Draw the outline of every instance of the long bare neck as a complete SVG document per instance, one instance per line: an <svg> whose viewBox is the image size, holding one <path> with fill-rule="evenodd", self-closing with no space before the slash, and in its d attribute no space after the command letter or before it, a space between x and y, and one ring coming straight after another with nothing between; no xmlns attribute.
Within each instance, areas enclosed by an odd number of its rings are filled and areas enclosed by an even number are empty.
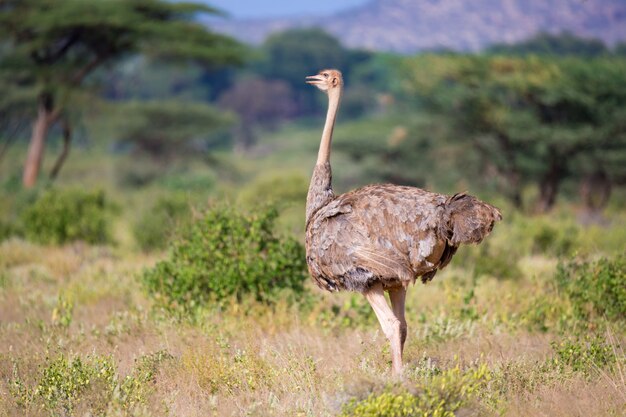
<svg viewBox="0 0 626 417"><path fill-rule="evenodd" d="M328 110L320 144L316 165L324 164L330 161L330 154L333 131L342 93L341 87L333 89L328 92L329 101Z"/></svg>
<svg viewBox="0 0 626 417"><path fill-rule="evenodd" d="M341 97L341 87L329 91L329 103L328 110L320 144L317 161L312 176L307 196L306 219L307 224L314 213L327 204L335 197L332 188L332 173L330 163L330 154L333 131L337 113Z"/></svg>

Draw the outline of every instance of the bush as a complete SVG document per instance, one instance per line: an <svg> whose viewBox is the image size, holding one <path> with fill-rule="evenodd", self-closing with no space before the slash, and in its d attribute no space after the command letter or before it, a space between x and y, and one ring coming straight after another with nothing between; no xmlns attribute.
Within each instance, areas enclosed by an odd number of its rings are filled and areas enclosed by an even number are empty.
<svg viewBox="0 0 626 417"><path fill-rule="evenodd" d="M14 226L10 223L0 218L0 242L7 239L12 236L16 234L16 231Z"/></svg>
<svg viewBox="0 0 626 417"><path fill-rule="evenodd" d="M184 224L190 220L191 214L189 208L189 203L186 198L179 196L171 196L159 200L146 212L142 216L134 225L134 234L137 242L142 250L146 251L156 249L162 249L166 247L176 227Z"/></svg>
<svg viewBox="0 0 626 417"><path fill-rule="evenodd" d="M27 239L38 243L49 244L61 244L71 241L82 240L92 244L111 242L111 222L112 206L107 202L103 191L88 191L76 189L64 190L51 189L42 194L33 204L25 209L21 216L24 234Z"/></svg>
<svg viewBox="0 0 626 417"><path fill-rule="evenodd" d="M224 207L217 207L208 211L205 216L185 230L172 244L169 257L143 274L143 281L148 290L156 297L158 303L170 311L174 311L181 307L185 310L235 296L239 300L249 294L259 301L270 303L285 291L298 295L304 292L303 284L306 278L305 252L303 246L292 238L280 238L274 235L273 225L278 213L273 209L254 214L246 214Z"/></svg>
<svg viewBox="0 0 626 417"><path fill-rule="evenodd" d="M488 381L490 376L486 366L482 365L474 369L463 371L458 367L448 370L425 381L423 385L418 388L418 392L414 394L403 388L394 390L389 388L380 394L373 393L363 400L352 400L343 407L341 416L348 417L454 417L461 408L467 406L468 403Z"/></svg>
<svg viewBox="0 0 626 417"><path fill-rule="evenodd" d="M115 415L133 415L132 410L146 403L148 397L153 393L158 371L162 363L173 358L167 351L159 351L154 353L141 356L136 361L131 373L122 379L119 375L111 358L97 355L92 355L85 357L76 356L72 358L62 354L54 358L46 358L34 381L27 382L20 374L18 364L14 363L13 375L9 381L9 391L16 405L25 411L37 409L46 410L52 416L79 415L108 415L107 410Z"/></svg>
<svg viewBox="0 0 626 417"><path fill-rule="evenodd" d="M571 225L560 225L560 227L555 227L549 224L543 222L539 222L533 236L533 253L553 254L557 256L570 255L577 241L578 235L578 229Z"/></svg>
<svg viewBox="0 0 626 417"><path fill-rule="evenodd" d="M82 397L88 396L91 408L96 410L100 413L104 412L109 401L116 383L115 369L110 359L102 357L90 357L86 361L77 356L71 360L62 355L50 361L42 370L35 387L28 387L14 371L14 377L10 382L10 391L17 404L22 407L28 407L35 404L49 411L51 415L73 415L75 409L80 402Z"/></svg>
<svg viewBox="0 0 626 417"><path fill-rule="evenodd" d="M610 320L624 319L626 315L626 255L622 255L612 260L602 259L596 262L582 262L574 260L566 264L562 263L558 265L555 279L559 290L568 297L572 305L573 312L577 319L587 320L597 316L603 316Z"/></svg>
<svg viewBox="0 0 626 417"><path fill-rule="evenodd" d="M475 259L474 277L487 276L491 276L500 279L515 279L521 277L522 273L518 266L518 259L513 255L498 251L499 252L492 252L487 249L489 245L485 245L480 251L480 255Z"/></svg>
<svg viewBox="0 0 626 417"><path fill-rule="evenodd" d="M559 343L552 342L552 347L555 353L550 362L561 372L567 367L576 372L580 372L587 375L593 370L605 368L615 363L616 357L612 348L603 338L597 336L595 337L587 337L583 339L573 340L565 340Z"/></svg>
<svg viewBox="0 0 626 417"><path fill-rule="evenodd" d="M287 174L282 172L278 175L268 175L262 176L256 179L247 186L239 193L238 202L246 206L257 206L260 204L288 204L298 202L306 201L308 186L308 180L300 174Z"/></svg>

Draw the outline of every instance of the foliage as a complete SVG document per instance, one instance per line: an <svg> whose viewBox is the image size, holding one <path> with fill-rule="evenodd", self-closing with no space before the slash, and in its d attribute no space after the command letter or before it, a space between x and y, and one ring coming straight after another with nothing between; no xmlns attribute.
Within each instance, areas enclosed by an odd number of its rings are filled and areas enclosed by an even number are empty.
<svg viewBox="0 0 626 417"><path fill-rule="evenodd" d="M117 400L124 410L133 410L134 406L145 404L148 397L152 392L159 367L165 362L173 359L173 356L165 350L161 350L151 354L143 355L135 361L135 365L131 374L126 376L123 380L118 381L118 396Z"/></svg>
<svg viewBox="0 0 626 417"><path fill-rule="evenodd" d="M565 179L575 179L601 171L614 182L621 181L626 153L626 129L623 104L626 100L626 60L614 57L605 57L586 60L571 58L447 55L425 55L406 60L402 70L405 82L405 91L432 112L447 117L453 130L449 133L465 151L480 154L482 172L488 177L496 175L502 190L516 206L522 207L522 191L525 185L536 184L539 189L538 209L544 211L550 209L554 204L560 187Z"/></svg>
<svg viewBox="0 0 626 417"><path fill-rule="evenodd" d="M164 60L156 60L144 55L132 55L125 59L121 59L119 63L111 68L106 75L106 82L101 87L101 95L107 100L118 102L125 102L129 100L148 101L172 100L191 101L204 101L210 94L209 87L203 84L202 79L206 72L200 64L188 62L175 62Z"/></svg>
<svg viewBox="0 0 626 417"><path fill-rule="evenodd" d="M208 210L204 216L181 234L179 238L172 243L168 259L160 262L153 268L144 272L143 281L146 287L155 297L158 303L169 310L181 308L187 310L206 305L213 301L219 302L234 296L239 300L249 295L258 300L267 303L275 301L287 291L293 298L304 291L303 283L306 278L305 254L302 245L292 238L280 238L273 233L273 225L278 213L272 209L246 214L222 205Z"/></svg>
<svg viewBox="0 0 626 417"><path fill-rule="evenodd" d="M304 76L312 75L325 68L337 68L342 70L344 79L350 80L352 70L368 62L373 54L363 51L346 49L338 39L318 28L307 28L305 29L291 29L270 35L265 41L261 48L262 56L254 65L253 70L264 77L270 79L282 80L288 83L293 92L298 115L308 114L314 111L321 112L320 96L304 83Z"/></svg>
<svg viewBox="0 0 626 417"><path fill-rule="evenodd" d="M42 370L34 388L26 386L14 369L14 377L10 385L11 393L24 408L32 403L41 404L43 408L49 411L51 416L62 415L72 415L80 402L83 395L88 390L100 397L98 401L92 397L92 406L98 414L103 412L106 404L109 400L115 385L115 369L109 358L96 356L83 360L79 355L72 359L60 354L57 358L50 360Z"/></svg>
<svg viewBox="0 0 626 417"><path fill-rule="evenodd" d="M570 255L576 243L578 235L578 228L573 226L561 227L557 227L547 222L535 222L539 223L533 235L533 253L552 254L557 256Z"/></svg>
<svg viewBox="0 0 626 417"><path fill-rule="evenodd" d="M107 199L103 191L86 191L78 189L53 189L45 192L29 207L24 210L21 216L25 237L34 242L49 244L61 244L72 241L80 240L94 244L111 242L111 218L115 208Z"/></svg>
<svg viewBox="0 0 626 417"><path fill-rule="evenodd" d="M475 258L474 276L477 277L484 275L495 277L499 279L514 279L519 278L522 274L518 266L519 259L513 254L501 250L497 251L493 250L488 250L493 247L487 242L483 242L479 250L479 255Z"/></svg>
<svg viewBox="0 0 626 417"><path fill-rule="evenodd" d="M293 93L289 84L282 80L272 80L253 77L247 77L240 80L231 88L221 95L218 102L221 107L231 110L239 115L239 124L235 130L235 141L239 149L247 149L256 143L254 128L258 126L267 126L271 127L293 115L296 109L295 103L293 99Z"/></svg>
<svg viewBox="0 0 626 417"><path fill-rule="evenodd" d="M220 112L208 105L197 102L165 101L150 101L136 102L118 103L115 107L118 135L122 142L133 144L137 150L142 151L154 157L170 157L175 154L186 153L190 155L202 153L211 147L222 144L222 139L220 135L213 135L209 133L229 126L232 122L232 117Z"/></svg>
<svg viewBox="0 0 626 417"><path fill-rule="evenodd" d="M344 405L341 416L363 417L454 417L458 411L468 403L486 383L489 379L489 373L485 364L475 368L464 371L457 366L427 380L421 385L416 388L418 393L414 394L403 388L399 389L388 388L382 393L373 393L363 400L353 400Z"/></svg>
<svg viewBox="0 0 626 417"><path fill-rule="evenodd" d="M555 276L555 280L560 292L569 298L572 304L573 312L576 317L581 320L587 320L599 317L605 317L610 320L623 320L626 315L626 265L626 256L622 254L613 259L601 259L595 262L585 262L574 259L567 263L559 264Z"/></svg>
<svg viewBox="0 0 626 417"><path fill-rule="evenodd" d="M21 378L18 364L14 363L13 374L9 384L10 393L20 408L28 410L36 407L46 410L51 416L70 415L87 411L89 415L103 415L108 410L132 411L137 406L145 403L148 397L152 393L157 371L163 362L173 357L164 350L138 357L132 372L124 378L120 378L111 357L92 355L86 357L76 356L74 358L61 354L54 358L46 358L34 384L28 384Z"/></svg>
<svg viewBox="0 0 626 417"><path fill-rule="evenodd" d="M67 111L71 106L78 107L75 98L86 92L96 79L93 75L96 70L117 62L130 54L143 53L155 58L177 61L194 61L207 65L223 65L238 62L242 51L238 44L230 38L210 32L206 27L196 21L198 15L217 13L214 9L205 5L188 2L171 2L160 0L116 0L87 2L80 0L3 0L0 9L0 36L4 41L0 53L3 65L0 71L0 84L18 86L23 92L14 93L14 87L8 97L20 98L30 95L33 109L37 108L37 129L33 129L32 143L45 143L50 128L57 122L63 122L67 145L71 140L71 127ZM33 146L26 161L24 182L26 186L33 186L41 164L43 146Z"/></svg>
<svg viewBox="0 0 626 417"><path fill-rule="evenodd" d="M56 307L53 309L52 316L52 323L66 329L70 326L73 318L74 304L72 299L62 294L59 294Z"/></svg>
<svg viewBox="0 0 626 417"><path fill-rule="evenodd" d="M529 39L513 44L497 44L492 46L487 49L487 53L498 54L525 55L533 54L558 56L563 55L568 56L595 57L609 53L602 40L577 37L569 32L563 32L559 34L553 34L544 32L536 35Z"/></svg>
<svg viewBox="0 0 626 417"><path fill-rule="evenodd" d="M573 371L588 374L599 369L610 367L616 360L615 354L612 348L603 338L598 336L592 337L587 337L574 340L570 339L564 340L559 343L553 341L552 346L554 353L554 357L548 362L562 373L567 368Z"/></svg>
<svg viewBox="0 0 626 417"><path fill-rule="evenodd" d="M257 206L262 204L283 205L306 201L308 186L308 179L297 173L289 173L281 172L281 175L271 174L261 175L240 191L237 201L247 206Z"/></svg>
<svg viewBox="0 0 626 417"><path fill-rule="evenodd" d="M0 219L0 242L12 236L17 234L14 225L7 221L1 218Z"/></svg>
<svg viewBox="0 0 626 417"><path fill-rule="evenodd" d="M191 220L191 214L188 199L181 195L176 194L168 197L162 197L140 217L133 227L134 237L143 251L165 248L175 229L187 223Z"/></svg>

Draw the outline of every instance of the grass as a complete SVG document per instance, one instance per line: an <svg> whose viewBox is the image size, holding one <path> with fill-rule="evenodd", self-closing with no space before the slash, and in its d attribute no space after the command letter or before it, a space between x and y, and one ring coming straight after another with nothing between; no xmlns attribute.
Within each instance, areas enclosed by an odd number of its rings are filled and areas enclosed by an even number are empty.
<svg viewBox="0 0 626 417"><path fill-rule="evenodd" d="M527 323L556 270L556 259L530 253L519 260L521 275L507 280L489 276L475 277L456 261L430 285L412 287L407 304L409 335L405 355L407 376L399 383L389 376L389 352L384 338L362 297L349 294L323 294L314 290L313 308L301 308L279 303L271 308L254 302L223 304L220 310L208 308L198 312L194 324L176 319L155 308L137 279L143 268L156 262L155 256L139 252L75 244L58 247L39 246L15 239L0 244L0 318L0 415L63 415L88 411L103 415L232 415L331 416L349 412L367 416L368 409L393 400L395 395L409 395L407 402L423 408L444 397L451 401L443 410L485 415L619 415L625 403L624 360L625 322L599 322L575 334L549 324L542 329ZM590 339L603 348L598 360L583 360ZM74 383L56 387L53 375L59 375ZM479 371L480 382L468 377Z"/></svg>

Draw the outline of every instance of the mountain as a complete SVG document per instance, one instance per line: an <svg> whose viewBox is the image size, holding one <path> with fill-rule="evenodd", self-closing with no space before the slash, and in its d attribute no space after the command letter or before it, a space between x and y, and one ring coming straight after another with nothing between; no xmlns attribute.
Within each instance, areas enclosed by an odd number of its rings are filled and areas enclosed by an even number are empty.
<svg viewBox="0 0 626 417"><path fill-rule="evenodd" d="M463 51L476 51L495 43L511 43L529 38L540 32L558 33L567 31L581 37L600 39L609 45L626 40L626 0L373 0L363 5L329 16L242 20L221 20L209 22L213 29L233 36L245 42L255 44L261 43L269 34L287 29L317 26L337 36L345 46L406 53L423 50L448 49Z"/></svg>

